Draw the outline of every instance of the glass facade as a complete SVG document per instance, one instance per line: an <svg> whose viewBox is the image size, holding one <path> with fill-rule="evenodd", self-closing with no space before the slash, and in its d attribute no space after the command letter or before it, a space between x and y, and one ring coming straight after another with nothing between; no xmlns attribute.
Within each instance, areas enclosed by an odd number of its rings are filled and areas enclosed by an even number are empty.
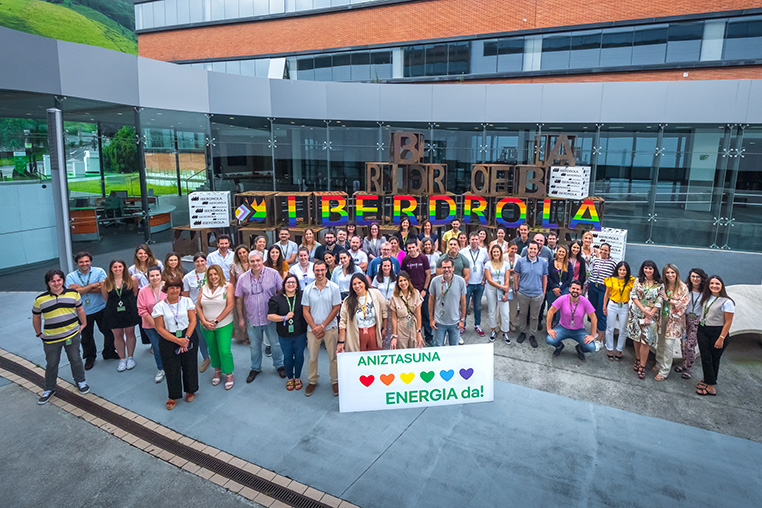
<svg viewBox="0 0 762 508"><path fill-rule="evenodd" d="M551 73L613 69L622 70L629 68L671 68L690 67L703 62L744 62L762 59L762 15L687 21L551 33L534 35L431 43L379 49L335 52L273 58L188 63L209 70L262 77L269 77L322 81L384 81L435 78L480 77L531 72Z"/></svg>

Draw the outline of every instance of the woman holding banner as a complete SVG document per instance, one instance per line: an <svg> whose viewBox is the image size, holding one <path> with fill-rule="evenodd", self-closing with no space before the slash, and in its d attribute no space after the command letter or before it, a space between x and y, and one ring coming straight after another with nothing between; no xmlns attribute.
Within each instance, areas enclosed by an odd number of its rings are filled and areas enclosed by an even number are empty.
<svg viewBox="0 0 762 508"><path fill-rule="evenodd" d="M370 288L367 279L364 274L356 273L351 277L349 294L341 308L339 326L339 340L337 346L337 353L359 351L366 351L381 350L383 346L383 336L387 327L387 305L381 293L376 289Z"/></svg>

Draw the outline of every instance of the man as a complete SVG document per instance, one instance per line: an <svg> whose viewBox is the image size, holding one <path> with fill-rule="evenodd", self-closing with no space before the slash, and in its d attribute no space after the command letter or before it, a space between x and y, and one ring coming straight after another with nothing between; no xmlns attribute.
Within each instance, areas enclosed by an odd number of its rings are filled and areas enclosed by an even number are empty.
<svg viewBox="0 0 762 508"><path fill-rule="evenodd" d="M83 308L87 317L86 324L81 331L82 354L85 361L84 369L89 370L93 368L97 354L97 348L94 338L94 328L96 324L104 339L102 354L104 359L119 359L114 346L114 339L112 331L104 326L103 315L106 304L101 292L102 282L108 277L104 269L91 266L92 257L90 253L85 251L75 254L75 260L79 269L66 276L66 287L79 293L83 302Z"/></svg>
<svg viewBox="0 0 762 508"><path fill-rule="evenodd" d="M428 310L431 326L434 331L434 346L443 346L445 335L447 335L449 345L453 346L459 343L460 335L459 331L465 327L466 293L466 281L461 277L454 274L454 264L451 258L445 258L441 266L443 274L434 277L431 281L429 287L429 295Z"/></svg>
<svg viewBox="0 0 762 508"><path fill-rule="evenodd" d="M540 309L545 297L547 285L548 263L543 259L538 257L539 247L535 241L530 241L527 247L527 257L517 259L515 266L514 289L518 300L519 310L518 320L520 332L517 341L520 345L527 337L527 315L530 315L530 330L529 341L533 348L538 347L534 334L537 328Z"/></svg>
<svg viewBox="0 0 762 508"><path fill-rule="evenodd" d="M360 249L362 243L362 239L358 236L354 236L350 242L350 248L349 255L353 258L355 266L359 267L363 272L366 272L368 265L368 258L367 254Z"/></svg>
<svg viewBox="0 0 762 508"><path fill-rule="evenodd" d="M380 251L380 255L372 260L369 264L367 273L369 278L373 280L377 274L380 264L383 259L390 258L395 274L398 274L400 270L400 264L396 257L391 256L391 242L384 242L381 246Z"/></svg>
<svg viewBox="0 0 762 508"><path fill-rule="evenodd" d="M544 245L545 241L545 236L541 233L536 233L532 240L538 244L539 248L538 256L546 260L549 264L554 261L554 255L548 247ZM527 257L527 248L525 247L521 252L521 257Z"/></svg>
<svg viewBox="0 0 762 508"><path fill-rule="evenodd" d="M420 254L417 241L411 238L407 241L406 249L408 254L403 259L401 265L401 269L407 272L410 276L410 280L412 284L420 293L423 299L422 306L422 322L424 333L424 340L430 344L432 337L432 333L429 321L429 316L427 311L429 295L427 291L430 283L430 267L428 259L425 255Z"/></svg>
<svg viewBox="0 0 762 508"><path fill-rule="evenodd" d="M436 269L436 274L439 275L443 273L442 264L444 260L448 259L452 261L454 269L454 274L463 277L466 282L468 283L470 275L470 265L467 258L459 251L459 246L457 238L452 238L447 242L448 249L446 253L438 259Z"/></svg>
<svg viewBox="0 0 762 508"><path fill-rule="evenodd" d="M341 306L341 295L338 285L326 279L327 268L325 262L316 259L313 268L316 280L306 287L302 296L303 315L308 325L307 335L309 356L308 369L308 385L305 390L305 396L309 397L313 394L319 378L318 371L318 360L321 342L324 342L329 359L329 369L334 397L338 395L337 345L338 341L338 331L336 319Z"/></svg>
<svg viewBox="0 0 762 508"><path fill-rule="evenodd" d="M564 348L563 339L573 339L578 343L575 347L580 361L586 362L585 352L594 352L596 349L593 341L595 337L591 334L587 334L585 328L585 315L591 320L591 330L596 330L597 320L594 307L586 297L580 296L582 291L582 285L577 279L570 284L570 293L557 298L548 311L547 322L548 335L546 340L548 344L555 347L553 357L559 356ZM560 312L560 322L554 329L551 324L556 311Z"/></svg>
<svg viewBox="0 0 762 508"><path fill-rule="evenodd" d="M45 282L48 289L34 300L32 311L32 323L36 336L42 340L46 359L44 391L38 401L40 405L47 403L56 392L59 362L62 348L64 349L68 358L74 380L77 384L80 393L85 394L91 391L85 380L85 374L79 349L81 340L80 329L87 326L87 319L80 295L76 290L65 288L63 271L50 269L45 275Z"/></svg>
<svg viewBox="0 0 762 508"><path fill-rule="evenodd" d="M347 237L347 231L344 229L342 229L337 232L337 245L344 249L347 252L350 248Z"/></svg>
<svg viewBox="0 0 762 508"><path fill-rule="evenodd" d="M459 227L460 225L460 221L458 218L454 218L451 223L451 230L445 232L442 236L442 245L449 245L449 239L453 238L457 239L460 233Z"/></svg>
<svg viewBox="0 0 762 508"><path fill-rule="evenodd" d="M261 371L263 336L267 335L270 344L273 364L282 379L286 377L285 369L283 365L283 356L276 330L276 324L267 319L269 299L282 288L282 278L276 270L263 266L262 254L255 250L249 254L249 261L250 269L241 276L238 280L235 293L239 324L242 329L248 324L247 330L250 342L251 370L245 382L251 383Z"/></svg>
<svg viewBox="0 0 762 508"><path fill-rule="evenodd" d="M551 260L555 260L555 255L558 248L557 239L558 241L557 233L550 231L547 236L547 246L550 251L552 255Z"/></svg>
<svg viewBox="0 0 762 508"><path fill-rule="evenodd" d="M324 235L324 244L317 247L315 251L314 260L319 260L323 261L325 252L333 253L338 261L338 256L341 252L347 250L336 244L336 233L332 230L328 230Z"/></svg>
<svg viewBox="0 0 762 508"><path fill-rule="evenodd" d="M516 244L518 248L518 252L521 253L526 246L528 245L529 241L528 235L529 231L529 228L527 224L521 224L518 229L519 233L519 237L513 239L512 241Z"/></svg>
<svg viewBox="0 0 762 508"><path fill-rule="evenodd" d="M290 232L288 228L282 227L279 233L280 242L278 243L283 259L288 263L289 267L293 266L295 264L297 257L298 247L296 243L290 240Z"/></svg>
<svg viewBox="0 0 762 508"><path fill-rule="evenodd" d="M469 265L469 278L467 283L466 302L466 308L468 308L470 302L473 301L474 317L474 329L479 336L486 335L481 327L481 321L482 299L485 288L484 265L488 260L488 255L486 249L479 247L479 236L477 232L472 232L469 238L469 248L464 249Z"/></svg>
<svg viewBox="0 0 762 508"><path fill-rule="evenodd" d="M226 281L230 281L230 268L233 264L234 260L234 253L229 250L230 246L230 236L223 234L217 238L217 245L218 249L207 256L207 266L218 265L222 268Z"/></svg>

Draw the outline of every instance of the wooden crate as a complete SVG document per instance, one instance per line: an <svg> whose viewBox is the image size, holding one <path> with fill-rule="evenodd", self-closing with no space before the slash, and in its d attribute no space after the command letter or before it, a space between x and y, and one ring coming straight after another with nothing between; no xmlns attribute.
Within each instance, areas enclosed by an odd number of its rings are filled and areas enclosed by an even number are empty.
<svg viewBox="0 0 762 508"><path fill-rule="evenodd" d="M314 225L314 198L312 192L279 192L274 195L275 227L298 227L310 225ZM290 211L289 207L289 203L292 198L294 206Z"/></svg>
<svg viewBox="0 0 762 508"><path fill-rule="evenodd" d="M317 191L312 193L312 205L311 214L312 220L309 224L319 227L344 227L342 226L328 226L323 224L323 197L339 197L345 201L343 212L333 213L330 216L332 220L339 220L340 215L348 219L344 222L350 222L354 223L354 217L350 214L354 209L352 200L347 193L339 191Z"/></svg>
<svg viewBox="0 0 762 508"><path fill-rule="evenodd" d="M273 191L249 191L240 193L234 195L233 214L236 218L236 211L241 205L246 204L253 212L250 217L241 221L235 220L241 226L250 226L273 227L276 221L275 212L275 196L277 193ZM260 208L264 204L265 214L264 218L258 220L255 207Z"/></svg>

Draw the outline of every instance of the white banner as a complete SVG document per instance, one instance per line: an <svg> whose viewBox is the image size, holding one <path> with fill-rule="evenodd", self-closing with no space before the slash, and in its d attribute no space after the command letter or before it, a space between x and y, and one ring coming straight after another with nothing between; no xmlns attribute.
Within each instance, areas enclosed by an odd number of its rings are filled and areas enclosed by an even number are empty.
<svg viewBox="0 0 762 508"><path fill-rule="evenodd" d="M624 229L606 228L602 228L602 231L591 231L593 235L593 244L597 249L603 243L608 243L611 247L610 257L618 262L625 259L627 238L628 231Z"/></svg>
<svg viewBox="0 0 762 508"><path fill-rule="evenodd" d="M189 212L191 229L196 229L222 227L230 227L230 191L202 191L200 192L194 192L189 194Z"/></svg>
<svg viewBox="0 0 762 508"><path fill-rule="evenodd" d="M573 199L583 199L589 196L589 187L591 175L591 167L587 166L552 166L547 181L547 197Z"/></svg>
<svg viewBox="0 0 762 508"><path fill-rule="evenodd" d="M366 411L459 404L494 401L494 360L493 343L475 345L344 353L338 355L339 394L340 412Z"/></svg>

